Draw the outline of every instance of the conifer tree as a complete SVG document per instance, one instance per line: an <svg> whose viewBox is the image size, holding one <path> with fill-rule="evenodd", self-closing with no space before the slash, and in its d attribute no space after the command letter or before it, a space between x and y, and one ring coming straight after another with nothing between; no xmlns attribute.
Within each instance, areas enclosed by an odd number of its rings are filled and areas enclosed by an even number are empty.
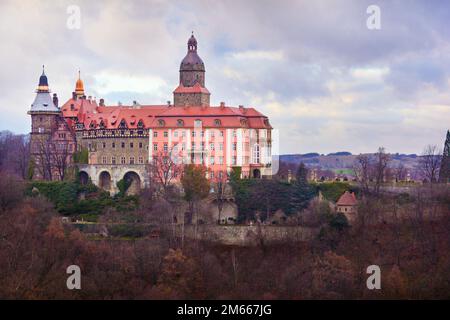
<svg viewBox="0 0 450 320"><path fill-rule="evenodd" d="M441 165L439 178L439 182L443 183L447 183L450 182L450 130L448 130L444 147L444 150L441 162Z"/></svg>

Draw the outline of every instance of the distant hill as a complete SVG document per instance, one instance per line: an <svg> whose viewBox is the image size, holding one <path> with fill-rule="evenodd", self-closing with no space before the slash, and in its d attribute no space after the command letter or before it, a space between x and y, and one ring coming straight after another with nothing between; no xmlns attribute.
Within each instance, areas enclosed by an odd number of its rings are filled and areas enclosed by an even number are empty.
<svg viewBox="0 0 450 320"><path fill-rule="evenodd" d="M287 163L296 164L304 163L308 167L319 167L323 169L336 170L352 168L358 155L354 155L350 152L344 151L336 152L325 155L317 153L296 154L280 155L280 161ZM415 154L401 154L398 153L394 154L390 154L391 158L391 162L390 165L394 167L399 165L400 163L407 168L413 168L417 164L419 157Z"/></svg>

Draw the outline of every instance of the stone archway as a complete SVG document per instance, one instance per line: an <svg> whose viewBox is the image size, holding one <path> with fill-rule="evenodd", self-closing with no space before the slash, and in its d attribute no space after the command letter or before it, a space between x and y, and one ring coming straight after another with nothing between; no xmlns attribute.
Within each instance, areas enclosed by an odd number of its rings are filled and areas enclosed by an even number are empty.
<svg viewBox="0 0 450 320"><path fill-rule="evenodd" d="M126 193L128 195L135 195L140 193L141 187L141 180L139 176L136 172L132 171L128 171L124 176L124 180L129 184L128 190L127 188Z"/></svg>
<svg viewBox="0 0 450 320"><path fill-rule="evenodd" d="M102 171L99 176L99 187L106 191L111 191L111 181L112 181L110 173L107 171Z"/></svg>
<svg viewBox="0 0 450 320"><path fill-rule="evenodd" d="M261 178L261 173L259 169L254 169L253 172L253 178L257 179Z"/></svg>
<svg viewBox="0 0 450 320"><path fill-rule="evenodd" d="M84 171L80 171L79 174L79 180L81 185L85 185L88 184L89 180L89 174Z"/></svg>

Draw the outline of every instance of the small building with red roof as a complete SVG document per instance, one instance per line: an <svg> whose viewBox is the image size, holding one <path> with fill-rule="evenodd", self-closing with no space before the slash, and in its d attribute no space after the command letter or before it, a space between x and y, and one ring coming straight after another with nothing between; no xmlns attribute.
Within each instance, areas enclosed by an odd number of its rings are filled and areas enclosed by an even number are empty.
<svg viewBox="0 0 450 320"><path fill-rule="evenodd" d="M336 211L345 215L349 221L351 221L355 219L357 212L357 207L358 203L354 192L345 191L338 200L336 204Z"/></svg>

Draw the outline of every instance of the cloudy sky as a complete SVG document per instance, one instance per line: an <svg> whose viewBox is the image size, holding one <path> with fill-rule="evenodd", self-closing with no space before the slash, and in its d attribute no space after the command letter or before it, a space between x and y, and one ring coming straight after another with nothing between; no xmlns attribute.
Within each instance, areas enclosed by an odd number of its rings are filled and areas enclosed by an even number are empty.
<svg viewBox="0 0 450 320"><path fill-rule="evenodd" d="M29 133L30 120L26 113L32 103L41 68L45 64L51 90L63 101L69 98L74 87L79 67L88 95L105 98L107 104L130 104L134 99L143 104L163 104L172 98L172 92L178 82L179 63L185 54L187 40L193 30L199 44L199 54L207 65L206 86L211 92L212 105L224 101L229 105L253 106L269 117L274 128L279 130L281 153L331 152L347 150L355 153L375 151L378 146L384 146L389 152L420 153L427 144L443 145L446 131L450 125L450 3L446 1L361 1L266 1L262 0L186 1L64 1L0 0L0 130ZM381 11L381 30L369 30L365 22L369 16L365 9L371 4L377 4ZM79 6L81 15L80 29L67 28L72 16L66 12L71 5Z"/></svg>

